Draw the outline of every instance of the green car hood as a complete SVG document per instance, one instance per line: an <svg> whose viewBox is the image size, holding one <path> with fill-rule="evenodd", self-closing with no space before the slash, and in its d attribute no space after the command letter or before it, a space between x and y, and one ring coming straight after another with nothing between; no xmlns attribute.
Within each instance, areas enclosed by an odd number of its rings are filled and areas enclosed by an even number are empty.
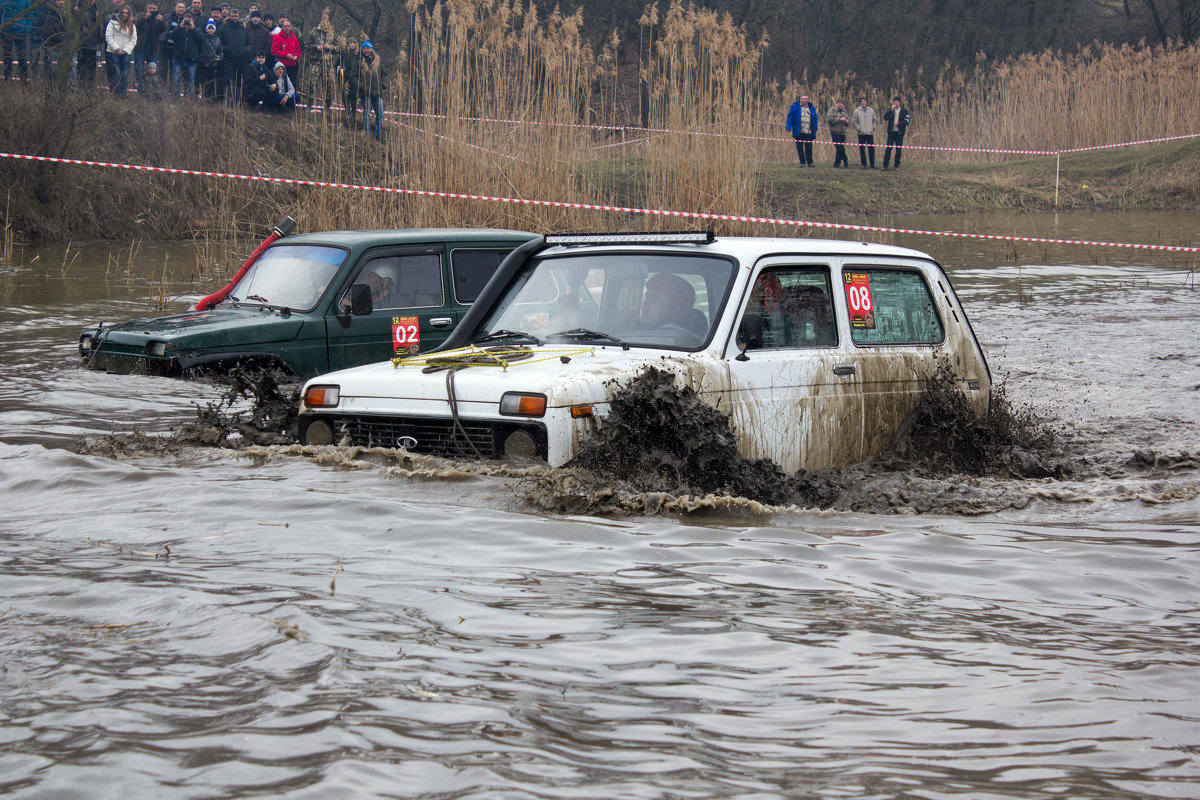
<svg viewBox="0 0 1200 800"><path fill-rule="evenodd" d="M265 308L244 307L220 308L208 311L198 311L160 317L137 319L111 327L106 326L100 334L101 345L130 346L143 346L150 341L165 341L174 344L179 351L252 347L261 344L294 340L305 323L305 317Z"/></svg>

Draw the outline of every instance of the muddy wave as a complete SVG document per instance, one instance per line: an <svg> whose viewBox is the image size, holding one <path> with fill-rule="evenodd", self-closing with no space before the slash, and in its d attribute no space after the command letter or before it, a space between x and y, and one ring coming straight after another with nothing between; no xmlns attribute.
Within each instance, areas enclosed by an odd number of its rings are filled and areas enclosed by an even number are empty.
<svg viewBox="0 0 1200 800"><path fill-rule="evenodd" d="M636 516L730 512L769 514L790 508L888 514L940 514L975 515L1028 508L1036 503L1142 502L1156 504L1195 498L1200 491L1193 474L1200 468L1200 454L1166 454L1147 449L1104 458L1091 453L1063 427L1010 398L1003 381L994 389L988 414L979 417L948 375L936 376L886 453L852 466L788 474L770 460L741 458L728 416L705 403L692 389L676 387L674 374L651 367L616 391L609 414L576 459L564 468L448 459L381 447L307 446L295 443L299 386L274 373L232 372L222 397L197 408L196 417L169 435L113 434L85 439L79 450L112 458L177 455L187 447L221 448L255 459L304 458L324 466L376 470L395 479L462 480L489 477L515 481L514 494L521 505L544 512L579 515Z"/></svg>
<svg viewBox="0 0 1200 800"><path fill-rule="evenodd" d="M1167 479L1171 474L1200 468L1200 458L1191 454L1163 455L1144 449L1117 463L1104 463L1085 453L1065 429L1010 399L1003 382L994 390L987 415L978 416L947 373L938 374L886 453L850 467L786 473L771 461L743 459L736 451L736 441L727 416L704 403L692 389L676 387L673 374L652 367L619 389L597 434L567 468L529 477L524 498L533 506L550 512L578 514L647 514L739 508L754 511L791 507L877 513L945 513L975 515L1010 509L1023 509L1040 500L1059 502L1125 501L1168 502L1196 497L1197 485ZM1130 484L1111 484L1114 476L1134 479Z"/></svg>

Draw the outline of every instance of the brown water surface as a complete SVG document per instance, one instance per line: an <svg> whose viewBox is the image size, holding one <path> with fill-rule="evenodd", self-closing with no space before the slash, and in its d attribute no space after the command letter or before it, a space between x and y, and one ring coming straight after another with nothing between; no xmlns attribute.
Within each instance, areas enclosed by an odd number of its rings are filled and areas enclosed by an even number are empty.
<svg viewBox="0 0 1200 800"><path fill-rule="evenodd" d="M998 377L1007 377L1010 396L1056 418L1075 435L1086 474L1067 480L863 474L861 491L885 513L784 509L759 514L736 504L693 515L613 518L543 515L526 505L520 478L448 464L416 474L373 455L324 464L279 447L240 453L190 446L172 454L121 459L79 454L81 438L135 430L165 435L220 392L204 384L82 371L75 341L84 324L137 316L166 290L199 296L186 282L187 246L144 245L131 263L110 264L111 246L87 246L64 268L63 248L18 249L0 273L0 792L17 797L862 798L1187 798L1200 796L1200 476L1186 455L1200 451L1200 301L1182 257L1112 249L1018 246L1016 254L992 244L911 237L897 242L933 252L948 268ZM1195 214L901 220L901 225L1147 242L1181 242L1195 234ZM931 498L966 513L909 513Z"/></svg>

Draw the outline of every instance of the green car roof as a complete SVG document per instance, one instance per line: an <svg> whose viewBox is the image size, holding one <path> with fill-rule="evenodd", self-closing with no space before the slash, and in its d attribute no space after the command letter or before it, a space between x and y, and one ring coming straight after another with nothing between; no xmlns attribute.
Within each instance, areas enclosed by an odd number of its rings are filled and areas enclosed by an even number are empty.
<svg viewBox="0 0 1200 800"><path fill-rule="evenodd" d="M522 242L535 238L536 234L514 230L462 228L408 228L404 229L378 229L351 231L327 231L293 235L280 240L274 246L295 245L314 245L318 244L339 246L353 250L385 245L426 244L432 241L444 240L449 243L464 243L506 241Z"/></svg>

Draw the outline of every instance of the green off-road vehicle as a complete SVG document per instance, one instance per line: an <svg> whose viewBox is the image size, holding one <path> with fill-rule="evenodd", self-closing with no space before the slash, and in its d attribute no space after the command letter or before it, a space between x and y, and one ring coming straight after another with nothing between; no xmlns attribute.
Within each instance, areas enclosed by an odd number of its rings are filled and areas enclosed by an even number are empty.
<svg viewBox="0 0 1200 800"><path fill-rule="evenodd" d="M402 229L313 233L275 239L230 286L200 303L201 311L142 318L119 324L102 323L82 331L78 347L85 367L113 372L169 376L225 372L237 366L282 370L301 378L434 348L447 337L506 255L535 235L516 231L480 229Z"/></svg>

